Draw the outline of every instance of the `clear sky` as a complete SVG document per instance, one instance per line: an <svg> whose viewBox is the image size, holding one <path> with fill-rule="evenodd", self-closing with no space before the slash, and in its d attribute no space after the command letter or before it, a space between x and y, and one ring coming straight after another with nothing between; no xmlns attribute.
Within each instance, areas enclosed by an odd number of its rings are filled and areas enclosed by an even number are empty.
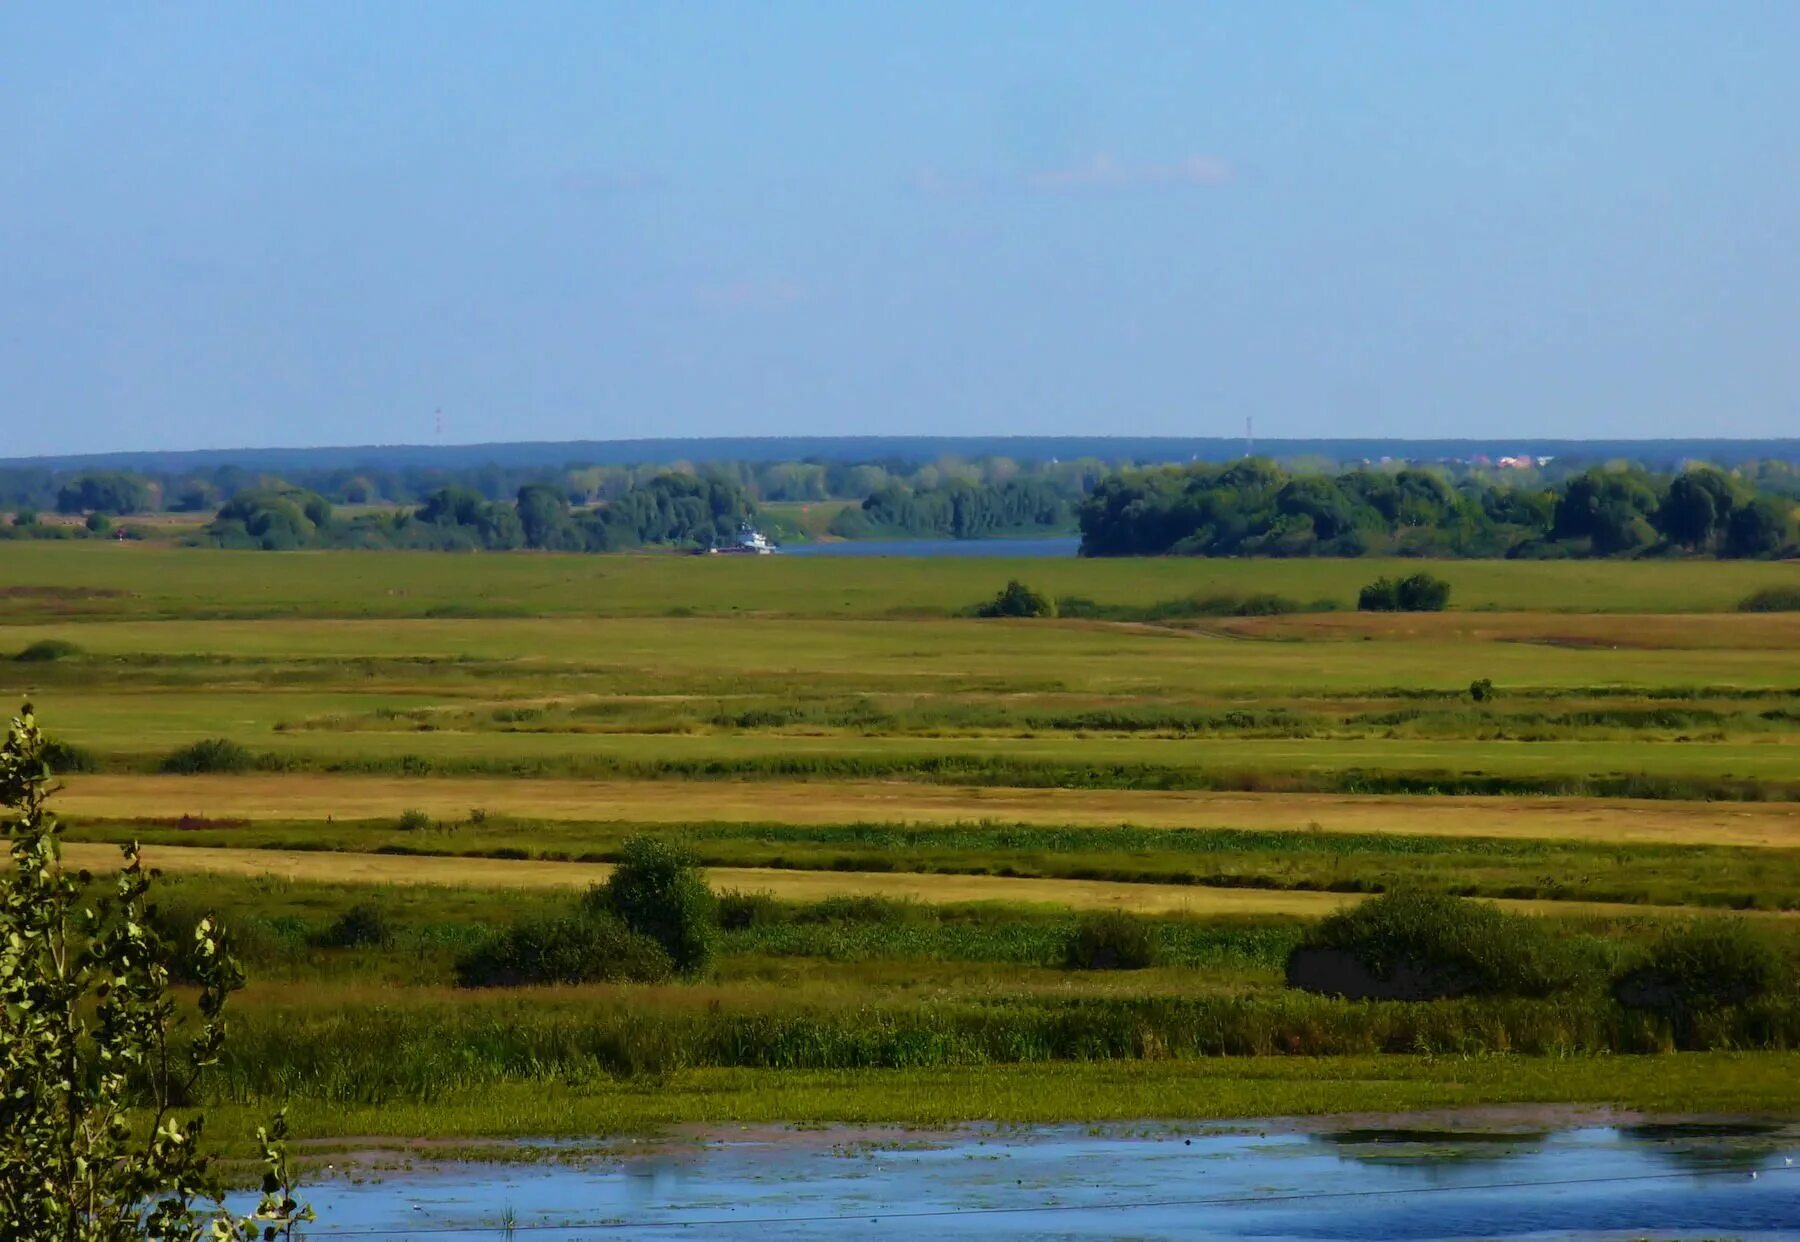
<svg viewBox="0 0 1800 1242"><path fill-rule="evenodd" d="M440 407L444 442L726 434L1237 434L1253 414L1258 436L1800 435L1800 3L1764 3L1044 3L381 3L7 5L0 13L0 453L433 441Z"/></svg>

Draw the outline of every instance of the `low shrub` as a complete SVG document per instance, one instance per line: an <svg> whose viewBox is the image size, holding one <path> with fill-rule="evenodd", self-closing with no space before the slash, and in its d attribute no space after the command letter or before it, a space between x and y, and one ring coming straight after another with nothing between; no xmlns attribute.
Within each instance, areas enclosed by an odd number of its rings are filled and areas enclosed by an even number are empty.
<svg viewBox="0 0 1800 1242"><path fill-rule="evenodd" d="M1792 585L1783 585L1763 588L1743 598L1737 605L1737 612L1779 612L1800 611L1800 583Z"/></svg>
<svg viewBox="0 0 1800 1242"><path fill-rule="evenodd" d="M1032 589L1020 581L1011 579L994 598L976 609L976 616L994 618L1033 618L1054 617L1057 613L1056 603L1048 597Z"/></svg>
<svg viewBox="0 0 1800 1242"><path fill-rule="evenodd" d="M1071 932L1065 944L1063 957L1065 968L1086 970L1130 970L1147 968L1155 964L1159 957L1159 944L1154 924L1115 910L1083 916Z"/></svg>
<svg viewBox="0 0 1800 1242"><path fill-rule="evenodd" d="M584 909L576 913L524 921L494 935L456 961L457 982L463 987L494 987L612 982L653 982L668 978L675 968L668 954L653 939L631 930L611 914Z"/></svg>
<svg viewBox="0 0 1800 1242"><path fill-rule="evenodd" d="M397 826L400 830L412 832L428 830L432 825L433 821L429 814L418 808L408 808L402 812L398 819Z"/></svg>
<svg viewBox="0 0 1800 1242"><path fill-rule="evenodd" d="M84 653L84 649L74 642L62 639L51 638L39 640L30 644L13 657L16 662L33 663L50 662L79 657Z"/></svg>
<svg viewBox="0 0 1800 1242"><path fill-rule="evenodd" d="M229 739L211 738L197 741L179 749L164 758L160 766L162 772L172 774L234 773L250 770L255 764L254 756L245 747Z"/></svg>
<svg viewBox="0 0 1800 1242"><path fill-rule="evenodd" d="M1653 942L1641 959L1615 980L1614 994L1628 1008L1651 1010L1677 1020L1678 1028L1682 1020L1773 996L1785 988L1790 966L1768 937L1742 919L1714 918L1668 928Z"/></svg>
<svg viewBox="0 0 1800 1242"><path fill-rule="evenodd" d="M611 913L633 932L650 938L663 949L677 971L690 976L708 967L714 951L718 922L715 898L705 882L693 853L684 847L655 837L632 837L623 842L620 858L609 881L590 890L582 904L590 913Z"/></svg>
<svg viewBox="0 0 1800 1242"><path fill-rule="evenodd" d="M358 903L341 914L318 938L318 943L326 947L346 948L368 946L383 947L391 945L396 936L384 908L370 903Z"/></svg>
<svg viewBox="0 0 1800 1242"><path fill-rule="evenodd" d="M855 923L888 926L905 926L915 924L931 917L932 911L922 903L911 899L898 899L869 895L843 895L829 897L799 908L792 913L793 921L804 923Z"/></svg>
<svg viewBox="0 0 1800 1242"><path fill-rule="evenodd" d="M1289 955L1286 974L1289 987L1355 999L1427 1000L1471 994L1540 997L1568 988L1581 981L1587 966L1578 950L1537 920L1503 912L1493 904L1406 889L1377 896L1322 920Z"/></svg>
<svg viewBox="0 0 1800 1242"><path fill-rule="evenodd" d="M1482 678L1471 682L1469 692L1471 700L1478 703L1491 701L1495 696L1495 691L1492 679Z"/></svg>
<svg viewBox="0 0 1800 1242"><path fill-rule="evenodd" d="M93 752L76 744L56 739L49 739L43 744L42 757L53 775L61 775L97 772L100 768L100 762Z"/></svg>
<svg viewBox="0 0 1800 1242"><path fill-rule="evenodd" d="M717 913L719 926L724 930L733 931L773 925L785 921L785 911L775 897L766 891L750 892L727 890L717 895Z"/></svg>
<svg viewBox="0 0 1800 1242"><path fill-rule="evenodd" d="M1359 611L1404 612L1442 611L1448 603L1451 588L1449 583L1430 574L1422 572L1398 579L1381 578L1361 589L1358 602Z"/></svg>

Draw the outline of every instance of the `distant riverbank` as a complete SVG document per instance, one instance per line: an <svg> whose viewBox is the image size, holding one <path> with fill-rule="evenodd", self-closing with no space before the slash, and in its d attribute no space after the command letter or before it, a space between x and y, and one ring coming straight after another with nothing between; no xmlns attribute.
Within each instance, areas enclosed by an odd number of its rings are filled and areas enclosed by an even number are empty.
<svg viewBox="0 0 1800 1242"><path fill-rule="evenodd" d="M1063 536L968 540L944 539L846 540L802 544L784 545L781 550L783 555L868 557L877 556L920 558L941 557L1074 557L1080 546L1080 536Z"/></svg>

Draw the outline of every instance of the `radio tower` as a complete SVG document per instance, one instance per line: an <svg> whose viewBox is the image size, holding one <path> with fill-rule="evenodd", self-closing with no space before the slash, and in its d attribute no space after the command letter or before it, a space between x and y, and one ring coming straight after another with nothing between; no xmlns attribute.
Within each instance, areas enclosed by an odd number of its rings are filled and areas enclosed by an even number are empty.
<svg viewBox="0 0 1800 1242"><path fill-rule="evenodd" d="M435 438L438 443L442 443L444 426L442 409L439 408L435 410L434 417Z"/></svg>
<svg viewBox="0 0 1800 1242"><path fill-rule="evenodd" d="M1252 457L1254 453L1253 422L1253 416L1246 416L1245 429L1245 458Z"/></svg>

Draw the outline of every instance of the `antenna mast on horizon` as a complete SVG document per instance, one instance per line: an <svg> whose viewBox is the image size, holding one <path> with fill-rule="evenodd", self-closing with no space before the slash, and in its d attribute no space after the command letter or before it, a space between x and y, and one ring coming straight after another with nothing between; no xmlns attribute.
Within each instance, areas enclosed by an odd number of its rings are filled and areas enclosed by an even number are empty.
<svg viewBox="0 0 1800 1242"><path fill-rule="evenodd" d="M1247 415L1245 426L1245 454L1246 458L1254 456L1253 415Z"/></svg>

